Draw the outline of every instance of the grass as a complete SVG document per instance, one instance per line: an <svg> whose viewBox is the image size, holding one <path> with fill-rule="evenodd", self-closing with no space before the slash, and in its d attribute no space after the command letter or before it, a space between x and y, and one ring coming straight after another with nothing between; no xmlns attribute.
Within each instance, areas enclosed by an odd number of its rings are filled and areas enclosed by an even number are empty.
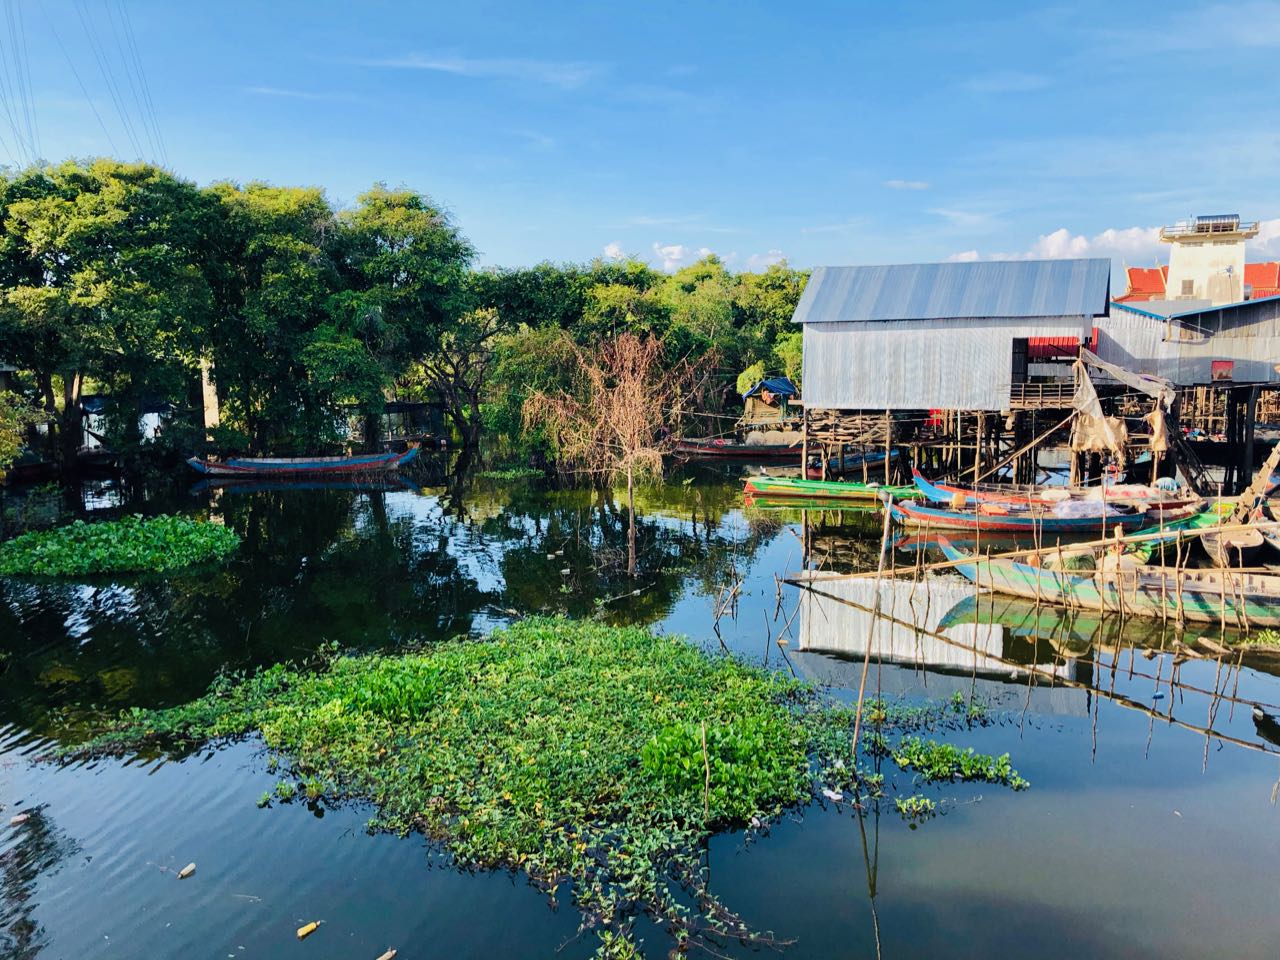
<svg viewBox="0 0 1280 960"><path fill-rule="evenodd" d="M643 629L535 618L495 633L486 641L455 640L415 654L334 657L318 672L276 666L249 677L224 677L199 701L162 711L134 711L74 754L165 750L181 753L224 739L260 732L285 780L260 805L297 796L328 801L367 800L377 807L373 827L405 834L416 831L438 841L461 866L519 870L551 896L568 881L585 930L595 932L601 957L639 956L632 923L643 912L665 925L681 948L731 937L764 946L776 941L752 929L709 891L704 852L708 837L722 829L763 823L828 791L857 799L883 789L883 776L857 778L850 754L853 712L799 682ZM934 754L915 732L886 751L938 781L947 774L1024 786L1005 758L989 758L967 751ZM913 821L927 819L929 804L909 799L902 814ZM883 707L877 733L885 737L892 711ZM969 706L943 705L943 715L955 717ZM923 715L911 715L910 724L930 723Z"/></svg>
<svg viewBox="0 0 1280 960"><path fill-rule="evenodd" d="M74 576L147 572L164 572L225 558L237 548L240 537L233 531L220 525L178 516L159 516L148 519L137 516L128 516L116 521L92 523L78 521L52 530L27 533L0 545L0 575Z"/></svg>

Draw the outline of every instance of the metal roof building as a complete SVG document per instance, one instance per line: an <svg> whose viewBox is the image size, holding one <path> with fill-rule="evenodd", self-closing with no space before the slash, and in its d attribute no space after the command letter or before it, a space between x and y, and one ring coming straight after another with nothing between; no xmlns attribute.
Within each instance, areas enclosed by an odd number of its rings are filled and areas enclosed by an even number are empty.
<svg viewBox="0 0 1280 960"><path fill-rule="evenodd" d="M922 409L1007 410L1020 356L1025 370L1028 341L1043 338L1078 342L1089 339L1095 317L1105 314L1110 297L1110 262L1106 259L995 261L853 267L815 268L792 319L804 326L804 389L806 406L850 410Z"/></svg>
<svg viewBox="0 0 1280 960"><path fill-rule="evenodd" d="M1099 319L1097 353L1103 359L1137 372L1161 376L1180 386L1203 385L1220 379L1241 383L1280 383L1280 296L1218 306L1187 304L1190 308L1177 313L1151 310L1149 303L1112 303L1109 317Z"/></svg>

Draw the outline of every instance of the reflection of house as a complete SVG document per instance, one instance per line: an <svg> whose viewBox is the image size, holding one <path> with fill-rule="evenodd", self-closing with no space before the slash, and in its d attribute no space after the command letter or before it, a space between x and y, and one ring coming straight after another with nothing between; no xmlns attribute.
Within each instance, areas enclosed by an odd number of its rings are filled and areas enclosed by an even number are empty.
<svg viewBox="0 0 1280 960"><path fill-rule="evenodd" d="M1075 680L1078 667L1076 661L1035 663L1035 646L1014 638L1003 624L970 621L952 625L943 623L950 611L974 596L971 584L938 580L917 584L899 580L885 580L878 585L882 618L874 615L877 583L868 579L825 580L816 587L838 600L801 587L799 661L811 680L856 685L861 663L870 648L872 662L907 669L880 673L881 690L892 693L919 693L941 697L957 689L967 690L976 679L996 684L1027 683L1025 666L1037 666L1034 709L1043 712L1084 714L1084 703L1081 691L1049 687L1045 674Z"/></svg>

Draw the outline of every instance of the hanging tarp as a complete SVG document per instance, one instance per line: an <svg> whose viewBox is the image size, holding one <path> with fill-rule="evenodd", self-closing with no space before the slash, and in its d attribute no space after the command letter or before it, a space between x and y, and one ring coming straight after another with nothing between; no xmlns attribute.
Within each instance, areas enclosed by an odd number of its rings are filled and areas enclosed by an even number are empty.
<svg viewBox="0 0 1280 960"><path fill-rule="evenodd" d="M743 394L744 399L760 395L766 391L776 396L786 398L798 395L798 389L788 377L774 377L764 379L758 382Z"/></svg>
<svg viewBox="0 0 1280 960"><path fill-rule="evenodd" d="M1135 373L1103 360L1087 348L1081 348L1077 366L1084 364L1105 372L1118 381L1159 401L1164 410L1169 411L1176 397L1176 392L1171 382L1164 378L1146 374Z"/></svg>

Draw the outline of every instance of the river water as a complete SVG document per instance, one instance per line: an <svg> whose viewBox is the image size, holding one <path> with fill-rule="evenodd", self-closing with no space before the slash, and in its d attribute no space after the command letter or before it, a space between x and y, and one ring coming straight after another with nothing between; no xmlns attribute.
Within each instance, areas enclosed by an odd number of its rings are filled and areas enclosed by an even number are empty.
<svg viewBox="0 0 1280 960"><path fill-rule="evenodd" d="M545 491L537 483L431 478L429 463L421 484L375 489L184 489L144 497L127 508L207 515L233 526L245 540L236 559L220 571L86 583L0 582L0 958L269 957L293 950L310 958L441 957L586 957L595 938L579 937L572 903L549 904L517 875L457 872L422 840L366 834L367 809L255 804L277 781L252 741L171 763L100 762L60 767L39 758L121 708L175 704L200 695L217 674L302 658L327 643L358 650L392 649L490 629L535 611L651 625L851 692L873 647L868 687L888 697L981 696L995 721L954 735L982 752L1008 752L1032 789L1018 794L984 785L921 789L941 802L942 815L913 829L889 805L861 816L835 805L798 812L749 845L739 833L715 837L708 852L714 891L754 927L791 941L783 957L1275 957L1280 951L1280 810L1274 802L1280 759L1246 702L1280 703L1280 659L1257 655L1221 663L1169 648L1174 635L1157 624L1118 626L973 596L972 587L946 574L914 586L881 586L877 620L874 583L841 581L823 586L824 597L779 582L806 563L850 571L876 564L882 524L876 513L745 509L734 471L692 469L640 494L640 578L625 577L625 513L589 491ZM664 957L670 946L660 930L642 922L647 957ZM122 509L109 486L89 501L103 517ZM313 919L321 928L299 946L293 930ZM193 860L197 875L179 883L174 872ZM908 543L891 560L915 562Z"/></svg>

